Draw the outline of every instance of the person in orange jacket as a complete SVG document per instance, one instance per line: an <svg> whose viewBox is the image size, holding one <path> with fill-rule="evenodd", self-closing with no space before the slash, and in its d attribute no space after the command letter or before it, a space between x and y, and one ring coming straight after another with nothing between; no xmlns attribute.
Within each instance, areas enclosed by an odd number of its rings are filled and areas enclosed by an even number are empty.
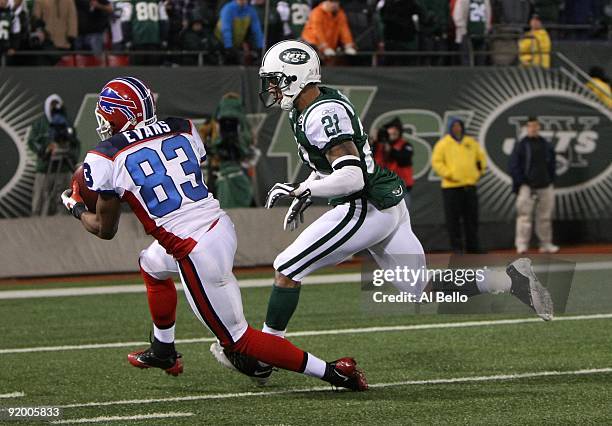
<svg viewBox="0 0 612 426"><path fill-rule="evenodd" d="M313 9L303 30L301 38L316 48L324 58L328 58L336 56L336 50L341 44L346 55L355 55L356 51L354 42L345 12L340 6L340 0L325 0L320 5Z"/></svg>

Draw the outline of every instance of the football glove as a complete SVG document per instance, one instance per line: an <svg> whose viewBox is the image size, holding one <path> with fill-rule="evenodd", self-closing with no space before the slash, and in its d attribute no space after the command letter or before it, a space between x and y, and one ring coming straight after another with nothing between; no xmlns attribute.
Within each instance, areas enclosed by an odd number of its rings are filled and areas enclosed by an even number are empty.
<svg viewBox="0 0 612 426"><path fill-rule="evenodd" d="M61 198L62 202L69 212L76 218L80 220L81 216L87 209L79 192L79 187L77 182L74 179L72 182L71 188L67 189L61 194Z"/></svg>
<svg viewBox="0 0 612 426"><path fill-rule="evenodd" d="M270 190L267 195L265 206L267 208L272 208L279 199L291 197L295 197L294 191L300 186L296 183L276 183Z"/></svg>
<svg viewBox="0 0 612 426"><path fill-rule="evenodd" d="M304 212L312 203L312 199L310 195L310 191L308 189L294 199L289 208L285 217L283 225L283 229L293 231L299 227L299 224L304 222Z"/></svg>

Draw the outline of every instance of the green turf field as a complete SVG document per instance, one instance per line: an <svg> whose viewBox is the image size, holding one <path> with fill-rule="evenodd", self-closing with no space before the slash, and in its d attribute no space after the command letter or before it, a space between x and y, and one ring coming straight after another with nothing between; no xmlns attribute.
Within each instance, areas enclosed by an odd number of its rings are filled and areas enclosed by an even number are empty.
<svg viewBox="0 0 612 426"><path fill-rule="evenodd" d="M286 372L275 373L267 387L256 387L247 379L218 365L208 351L211 335L195 320L180 292L176 339L199 339L176 345L184 357L185 374L174 378L156 370L139 370L127 365L126 353L144 347L150 328L145 293L6 300L0 300L1 323L0 328L0 396L21 391L24 396L0 399L0 406L65 405L63 420L167 414L174 417L139 420L107 420L108 424L323 424L609 424L612 420L612 357L610 353L610 316L587 317L593 313L570 312L571 320L498 323L503 319L536 318L528 314L482 315L422 315L373 312L365 308L358 283L331 285L310 285L303 288L300 305L290 327L290 332L333 330L328 334L292 337L292 342L328 360L347 355L354 356L366 372L373 389L365 393L333 392L321 381ZM251 325L260 326L264 318L269 288L243 289L244 310ZM120 343L115 347L97 347L86 349L31 351L36 347ZM433 328L389 330L383 327L420 325L448 322L458 326ZM583 273L582 284L608 282L603 273ZM382 327L377 332L363 328Z"/></svg>

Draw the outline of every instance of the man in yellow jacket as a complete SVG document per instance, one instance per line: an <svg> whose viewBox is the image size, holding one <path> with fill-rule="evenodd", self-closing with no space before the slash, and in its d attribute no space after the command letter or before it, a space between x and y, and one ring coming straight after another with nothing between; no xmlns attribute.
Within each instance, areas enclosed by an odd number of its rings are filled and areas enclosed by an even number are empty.
<svg viewBox="0 0 612 426"><path fill-rule="evenodd" d="M520 63L525 66L539 66L546 69L550 68L551 41L547 31L543 28L542 23L538 15L534 14L529 21L530 29L519 41L519 55Z"/></svg>
<svg viewBox="0 0 612 426"><path fill-rule="evenodd" d="M442 190L446 224L449 234L452 251L456 253L481 253L478 240L478 201L476 185L483 174L486 166L486 157L478 142L472 137L465 135L464 123L458 118L450 121L449 133L437 142L434 147L432 157L432 168L442 179Z"/></svg>

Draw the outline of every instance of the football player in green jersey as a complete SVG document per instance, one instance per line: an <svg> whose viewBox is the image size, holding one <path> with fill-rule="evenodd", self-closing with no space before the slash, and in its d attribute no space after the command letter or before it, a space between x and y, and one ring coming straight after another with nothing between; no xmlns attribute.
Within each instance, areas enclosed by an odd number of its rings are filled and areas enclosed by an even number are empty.
<svg viewBox="0 0 612 426"><path fill-rule="evenodd" d="M412 230L408 211L403 200L405 188L401 179L392 172L381 168L373 162L367 135L351 102L337 90L321 85L320 63L316 50L302 41L288 40L275 44L264 55L259 73L262 84L260 96L266 107L277 104L288 113L300 157L311 170L310 176L302 183L276 183L268 194L265 207L270 208L281 198L293 198L284 222L285 229L296 229L312 197L327 198L334 207L305 229L273 262L276 272L263 332L284 337L287 325L297 306L302 279L321 268L338 264L358 252L367 249L381 269L394 271L398 268L414 271L426 271L425 255L420 242ZM469 297L483 293L511 292L546 320L552 319L552 302L547 291L537 280L529 259L517 259L504 270L491 270L484 275L482 281L475 280L455 283L428 281L427 274L420 274L413 280L391 279L397 289L420 300L422 295L435 293L455 295L459 292ZM261 364L257 370L242 368L246 363L242 355L226 352L216 343L211 346L211 352L222 364L256 378L259 383L264 383L271 373L271 367Z"/></svg>

